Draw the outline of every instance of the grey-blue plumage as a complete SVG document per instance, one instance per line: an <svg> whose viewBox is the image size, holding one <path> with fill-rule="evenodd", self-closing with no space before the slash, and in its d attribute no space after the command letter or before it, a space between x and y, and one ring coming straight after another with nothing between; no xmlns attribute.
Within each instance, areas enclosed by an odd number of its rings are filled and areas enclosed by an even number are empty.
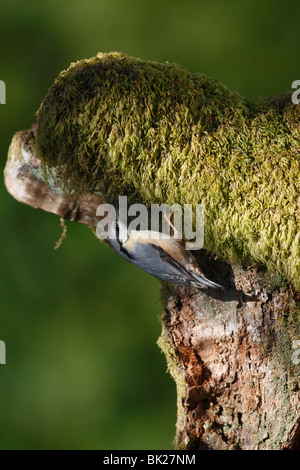
<svg viewBox="0 0 300 470"><path fill-rule="evenodd" d="M112 247L117 253L128 261L160 279L167 282L179 285L190 285L199 288L225 289L222 286L206 278L199 267L192 253L184 248L182 241L172 238L164 238L161 233L148 231L128 231L118 220L113 222L109 229L109 240ZM124 230L123 231L120 237L120 230Z"/></svg>

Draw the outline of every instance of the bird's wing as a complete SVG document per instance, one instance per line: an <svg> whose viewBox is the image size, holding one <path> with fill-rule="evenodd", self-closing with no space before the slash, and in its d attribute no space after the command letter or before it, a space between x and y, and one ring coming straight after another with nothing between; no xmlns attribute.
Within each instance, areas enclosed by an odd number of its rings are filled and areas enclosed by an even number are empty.
<svg viewBox="0 0 300 470"><path fill-rule="evenodd" d="M178 285L192 285L198 288L204 288L211 287L217 289L223 289L223 287L206 278L204 275L197 275L191 271L188 271L183 265L178 262L161 247L153 243L140 243L136 240L134 243L123 245L116 239L114 240L110 240L112 247L123 257L128 261L160 279ZM131 249L125 249L126 245Z"/></svg>
<svg viewBox="0 0 300 470"><path fill-rule="evenodd" d="M132 247L129 253L132 257L130 261L151 274L161 279L172 283L185 285L186 284L190 284L193 278L182 265L178 263L171 257L159 246L151 243L148 244L136 242Z"/></svg>

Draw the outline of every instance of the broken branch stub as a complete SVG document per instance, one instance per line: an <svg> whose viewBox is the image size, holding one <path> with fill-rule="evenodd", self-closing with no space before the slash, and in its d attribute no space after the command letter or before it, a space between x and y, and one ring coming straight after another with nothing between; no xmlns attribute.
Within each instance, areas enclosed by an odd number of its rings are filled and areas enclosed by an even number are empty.
<svg viewBox="0 0 300 470"><path fill-rule="evenodd" d="M81 222L87 225L95 230L99 220L96 216L96 210L101 201L100 195L88 193L77 195L75 193L67 195L64 192L60 181L54 168L45 169L40 161L35 155L31 145L34 138L34 134L31 130L16 133L11 143L4 175L5 184L8 191L15 199L34 208L38 208L56 214L66 220Z"/></svg>

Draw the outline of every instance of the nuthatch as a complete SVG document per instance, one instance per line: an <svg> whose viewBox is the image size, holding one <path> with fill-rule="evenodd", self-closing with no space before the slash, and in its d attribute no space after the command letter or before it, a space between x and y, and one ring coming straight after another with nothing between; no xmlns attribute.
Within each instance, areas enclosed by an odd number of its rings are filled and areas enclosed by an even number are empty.
<svg viewBox="0 0 300 470"><path fill-rule="evenodd" d="M224 287L206 278L198 265L196 260L190 251L185 249L182 237L178 239L173 237L164 238L162 232L157 232L146 230L130 230L123 224L118 215L116 215L114 220L108 221L108 239L113 249L124 258L147 272L164 281L179 285L188 285L200 288L211 288L224 290ZM175 232L179 233L170 220L171 216L167 218L166 219Z"/></svg>

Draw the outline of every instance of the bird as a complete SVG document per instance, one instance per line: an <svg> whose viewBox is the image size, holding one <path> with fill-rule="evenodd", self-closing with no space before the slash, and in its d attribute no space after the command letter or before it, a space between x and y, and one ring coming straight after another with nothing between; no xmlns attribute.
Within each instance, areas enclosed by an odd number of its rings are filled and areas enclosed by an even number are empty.
<svg viewBox="0 0 300 470"><path fill-rule="evenodd" d="M171 222L172 213L168 216L164 216L174 231L174 235L166 238L162 232L147 230L129 230L121 220L117 211L114 211L114 219L110 218L108 225L108 241L115 252L128 261L161 280L176 285L191 286L200 289L205 289L210 288L218 290L224 290L224 287L210 280L204 275L195 258L190 251L185 249L183 238Z"/></svg>

